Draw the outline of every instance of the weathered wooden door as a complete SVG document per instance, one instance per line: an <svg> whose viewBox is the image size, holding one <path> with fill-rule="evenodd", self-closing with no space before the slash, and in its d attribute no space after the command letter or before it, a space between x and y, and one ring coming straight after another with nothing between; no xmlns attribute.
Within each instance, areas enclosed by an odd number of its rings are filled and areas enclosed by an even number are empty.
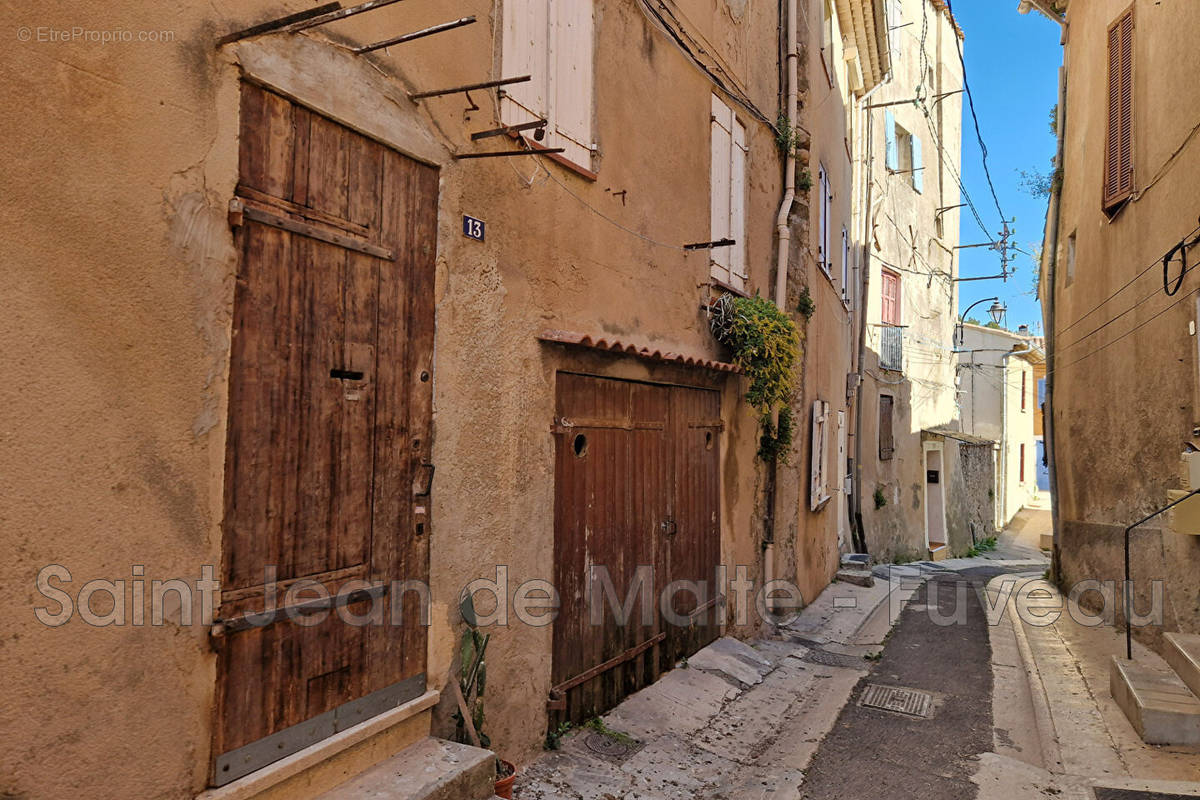
<svg viewBox="0 0 1200 800"><path fill-rule="evenodd" d="M719 555L719 395L714 391L558 373L556 420L555 579L562 606L554 626L551 709L560 712L559 719L579 720L608 709L625 696L655 680L662 669L714 639L720 627L715 576ZM682 586L661 605L663 592L675 581L694 582L695 591Z"/></svg>
<svg viewBox="0 0 1200 800"><path fill-rule="evenodd" d="M433 318L432 282L436 240L437 172L268 91L245 83L241 108L240 179L232 215L241 252L235 298L229 399L221 605L215 630L219 662L214 781L219 786L418 695L425 690L426 629L420 622L420 592L398 593L395 582L428 579L427 523Z"/></svg>

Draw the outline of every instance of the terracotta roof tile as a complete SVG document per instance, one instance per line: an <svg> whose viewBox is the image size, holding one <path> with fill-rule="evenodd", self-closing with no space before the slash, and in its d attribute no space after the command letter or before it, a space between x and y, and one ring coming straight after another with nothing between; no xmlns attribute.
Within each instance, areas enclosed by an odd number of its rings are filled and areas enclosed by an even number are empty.
<svg viewBox="0 0 1200 800"><path fill-rule="evenodd" d="M647 360L706 369L721 372L741 373L741 368L735 364L708 359L701 356L687 355L623 341L617 338L563 330L545 330L536 337L542 341L583 347L598 350L629 355Z"/></svg>

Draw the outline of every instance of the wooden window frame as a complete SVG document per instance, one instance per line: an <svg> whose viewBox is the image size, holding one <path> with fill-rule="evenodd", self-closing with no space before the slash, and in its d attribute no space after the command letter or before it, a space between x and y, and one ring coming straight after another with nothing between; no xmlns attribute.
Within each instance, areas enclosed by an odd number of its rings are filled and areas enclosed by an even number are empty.
<svg viewBox="0 0 1200 800"><path fill-rule="evenodd" d="M881 324L889 326L899 326L903 324L901 309L902 288L903 284L901 275L897 272L884 268L881 272ZM886 312L885 293L885 284L886 280L894 280L896 288L894 304L894 319L889 319Z"/></svg>
<svg viewBox="0 0 1200 800"><path fill-rule="evenodd" d="M1120 205L1133 196L1135 189L1135 176L1134 71L1137 63L1134 55L1136 26L1135 5L1131 5L1108 26L1106 34L1107 82L1107 101L1104 158L1102 173L1102 206L1105 213L1114 214ZM1114 154L1114 146L1120 151Z"/></svg>
<svg viewBox="0 0 1200 800"><path fill-rule="evenodd" d="M1022 442L1019 446L1019 482L1023 485L1026 481L1026 444Z"/></svg>
<svg viewBox="0 0 1200 800"><path fill-rule="evenodd" d="M1022 370L1021 375L1021 412L1028 412L1028 373Z"/></svg>

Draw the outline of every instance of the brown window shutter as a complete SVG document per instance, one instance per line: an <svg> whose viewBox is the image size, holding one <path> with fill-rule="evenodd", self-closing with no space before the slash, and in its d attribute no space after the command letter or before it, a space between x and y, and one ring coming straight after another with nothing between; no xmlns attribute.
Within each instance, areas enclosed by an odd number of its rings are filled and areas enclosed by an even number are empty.
<svg viewBox="0 0 1200 800"><path fill-rule="evenodd" d="M894 454L893 416L894 404L894 397L887 395L880 395L879 449L879 460L890 460Z"/></svg>
<svg viewBox="0 0 1200 800"><path fill-rule="evenodd" d="M1108 115L1105 150L1104 181L1104 206L1106 210L1129 197L1134 191L1133 172L1133 48L1134 12L1132 6L1108 28Z"/></svg>

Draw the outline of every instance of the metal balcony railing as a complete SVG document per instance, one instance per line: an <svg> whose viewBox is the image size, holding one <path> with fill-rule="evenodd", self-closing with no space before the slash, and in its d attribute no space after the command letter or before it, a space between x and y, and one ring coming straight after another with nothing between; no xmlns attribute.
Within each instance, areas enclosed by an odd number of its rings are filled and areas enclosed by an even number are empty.
<svg viewBox="0 0 1200 800"><path fill-rule="evenodd" d="M880 329L880 366L885 369L903 371L903 326L883 325Z"/></svg>

